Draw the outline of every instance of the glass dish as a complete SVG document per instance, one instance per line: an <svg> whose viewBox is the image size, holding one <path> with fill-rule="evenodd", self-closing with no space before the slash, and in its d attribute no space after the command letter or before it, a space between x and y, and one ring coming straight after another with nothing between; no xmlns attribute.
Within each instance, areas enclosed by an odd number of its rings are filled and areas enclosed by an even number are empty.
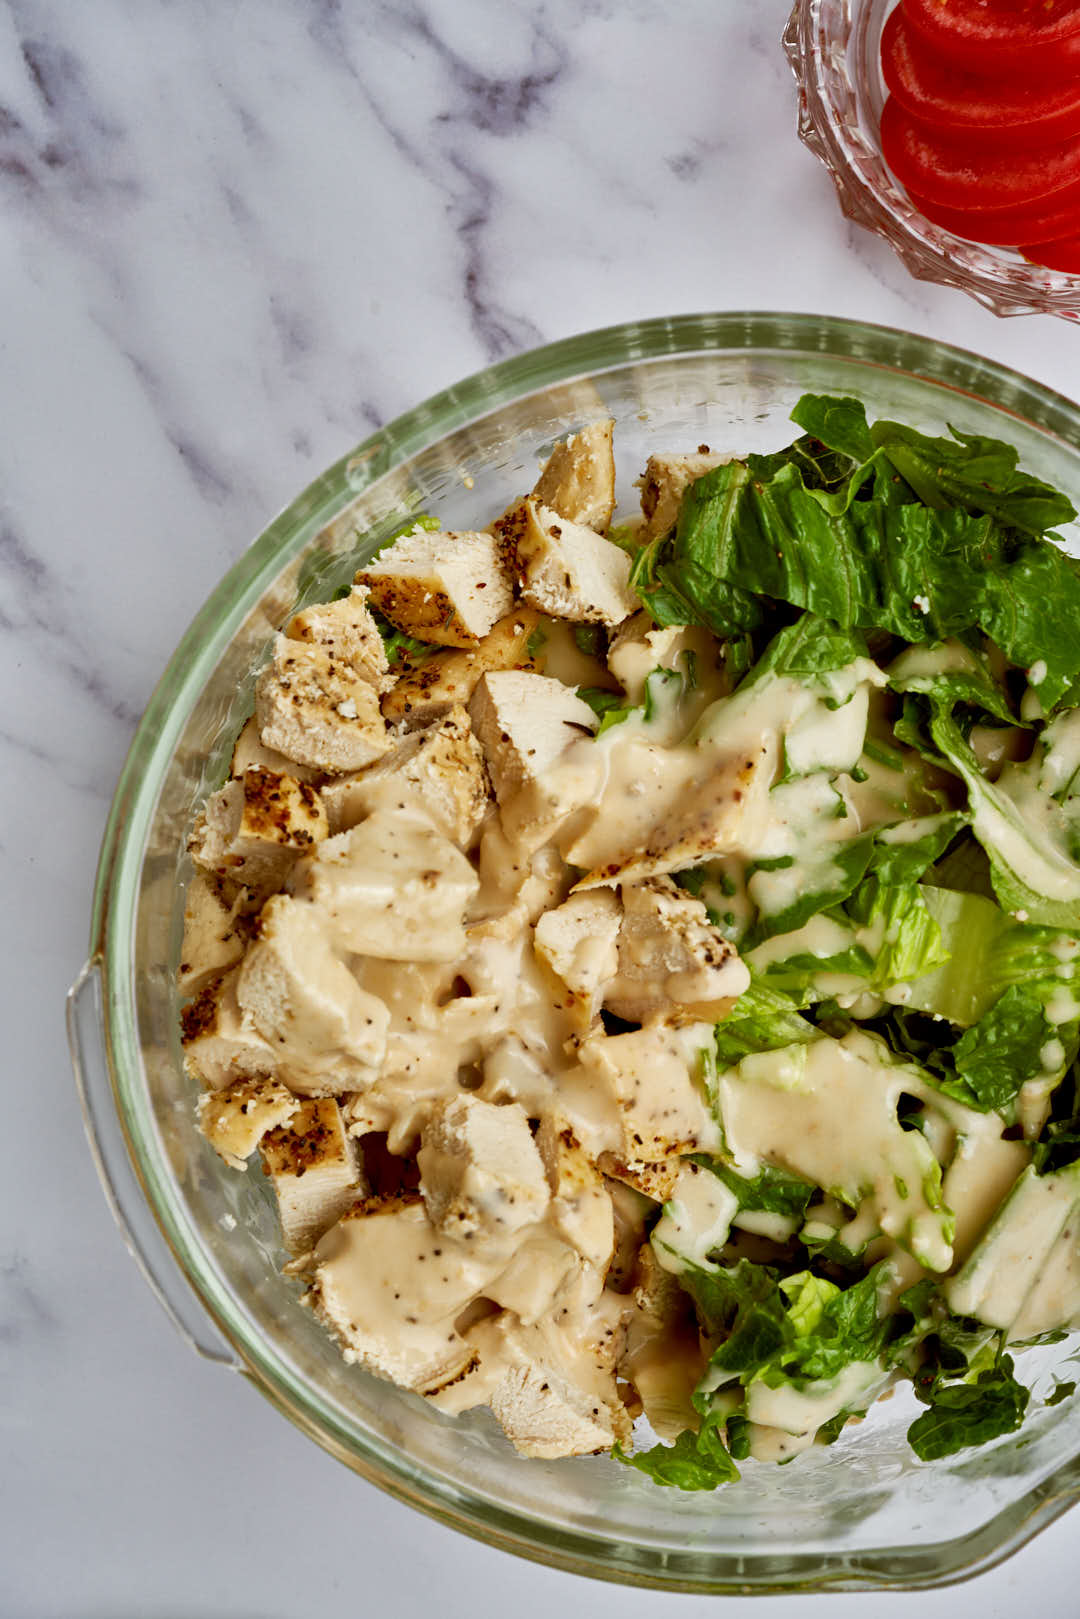
<svg viewBox="0 0 1080 1619"><path fill-rule="evenodd" d="M881 29L898 0L796 0L782 41L799 88L798 134L831 174L844 215L889 243L914 277L961 289L999 316L1043 313L1080 320L1080 277L1032 265L1013 249L975 244L930 223L915 208L883 162L879 138L880 116L886 93L880 69Z"/></svg>
<svg viewBox="0 0 1080 1619"><path fill-rule="evenodd" d="M733 313L664 319L604 330L537 350L473 376L380 430L315 482L264 533L218 587L173 655L135 736L105 832L94 903L90 959L68 1001L73 1055L93 1147L115 1212L159 1297L197 1350L242 1372L293 1422L363 1477L447 1524L508 1550L584 1574L659 1587L713 1592L935 1585L987 1567L1014 1550L1080 1495L1080 1402L1040 1409L1069 1345L1038 1351L1032 1416L1019 1436L939 1464L918 1464L904 1443L911 1398L901 1393L828 1449L814 1449L782 1468L747 1463L742 1484L709 1497L667 1491L605 1457L549 1463L519 1459L484 1412L453 1422L411 1396L348 1365L299 1300L299 1284L280 1275L275 1213L261 1174L229 1171L194 1129L193 1088L181 1069L175 980L188 864L184 844L197 803L224 775L231 739L250 709L253 679L275 629L297 603L328 595L408 512L430 508L450 527L479 527L534 479L537 462L560 435L603 413L615 416L620 506L636 504L632 482L650 449L709 445L765 451L795 435L787 414L804 390L858 394L872 411L941 432L947 424L1011 439L1032 470L1080 499L1080 409L1029 380L975 356L900 331L805 315Z"/></svg>

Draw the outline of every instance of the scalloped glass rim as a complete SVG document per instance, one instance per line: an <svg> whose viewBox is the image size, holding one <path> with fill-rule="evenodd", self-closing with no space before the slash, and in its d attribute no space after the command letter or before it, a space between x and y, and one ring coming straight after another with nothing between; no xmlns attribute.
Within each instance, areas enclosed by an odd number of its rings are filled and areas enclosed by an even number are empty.
<svg viewBox="0 0 1080 1619"><path fill-rule="evenodd" d="M165 789L190 740L189 720L217 686L216 723L238 712L229 656L253 625L263 644L303 584L298 570L364 492L375 493L434 454L455 489L464 482L463 445L481 468L495 466L486 423L545 424L527 443L534 455L555 416L622 387L629 431L654 372L661 388L679 393L684 375L692 402L707 371L751 392L844 368L849 385L933 393L934 411L1002 418L1069 470L1068 487L1080 493L1080 411L1070 401L991 361L902 331L813 315L736 312L660 319L601 330L532 351L468 378L376 432L307 488L264 532L213 593L176 650L145 712L121 775L104 836L94 898L90 954L102 963L106 1050L117 1111L148 1205L188 1282L262 1394L321 1446L378 1487L450 1526L505 1550L573 1572L635 1584L709 1593L882 1587L924 1588L966 1578L1005 1558L1080 1497L1080 1449L1068 1408L1053 1413L1054 1459L1025 1474L1027 1452L1006 1447L986 1456L1002 1506L938 1542L878 1532L885 1544L833 1545L827 1506L819 1543L802 1550L782 1519L741 1514L722 1551L704 1543L709 1519L688 1505L673 1516L662 1492L604 1461L529 1465L529 1496L501 1497L494 1452L461 1428L450 1442L455 1466L428 1463L406 1447L413 1398L378 1384L377 1422L365 1420L330 1387L305 1372L311 1356L290 1301L285 1334L267 1333L256 1300L233 1285L220 1257L236 1248L235 1219L192 1212L220 1165L192 1164L191 1101L163 1106L159 1087L176 1071L174 963L178 857L160 855L182 835ZM174 1045L146 1043L144 998L163 1000ZM247 1178L220 1173L220 1187L233 1194ZM549 1492L549 1518L537 1504L532 1479ZM949 1471L950 1500L962 1480L975 1474ZM172 906L173 943L160 916ZM1008 1497L1017 1473L1025 1494ZM156 931L147 951L147 917ZM323 1351L329 1342L312 1321Z"/></svg>
<svg viewBox="0 0 1080 1619"><path fill-rule="evenodd" d="M882 25L896 0L795 0L782 41L799 89L798 135L831 175L844 216L887 241L914 277L961 289L997 315L1048 314L1080 321L1080 277L1030 264L1015 251L972 243L932 224L917 211L889 172L881 155L878 130L884 91L879 68L879 44Z"/></svg>

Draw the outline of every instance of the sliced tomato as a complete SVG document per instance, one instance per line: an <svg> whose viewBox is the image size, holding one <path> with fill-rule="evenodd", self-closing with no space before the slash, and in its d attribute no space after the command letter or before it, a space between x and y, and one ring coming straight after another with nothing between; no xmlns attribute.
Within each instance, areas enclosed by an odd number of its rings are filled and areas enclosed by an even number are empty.
<svg viewBox="0 0 1080 1619"><path fill-rule="evenodd" d="M881 63L886 86L902 107L921 122L945 131L1007 140L1014 144L1036 144L1080 135L1080 72L1057 87L1017 83L1013 78L995 80L943 64L920 35L909 27L900 8L888 17L881 39Z"/></svg>
<svg viewBox="0 0 1080 1619"><path fill-rule="evenodd" d="M993 245L1016 246L1032 242L1044 243L1073 236L1080 232L1080 185L1057 194L1052 203L1042 206L963 210L944 207L909 190L910 201L927 219L955 235L973 241Z"/></svg>
<svg viewBox="0 0 1080 1619"><path fill-rule="evenodd" d="M990 150L977 137L948 134L917 121L893 96L886 101L881 120L881 145L886 162L898 180L911 191L949 208L982 209L1031 204L1080 181L1080 143L1054 142L1040 147Z"/></svg>
<svg viewBox="0 0 1080 1619"><path fill-rule="evenodd" d="M1004 73L1016 79L1046 80L1067 74L1080 67L1080 0L901 0L905 19L938 56L967 71Z"/></svg>
<svg viewBox="0 0 1080 1619"><path fill-rule="evenodd" d="M1028 245L1023 248L1024 256L1034 263L1050 268L1080 275L1080 234L1060 241L1046 242Z"/></svg>

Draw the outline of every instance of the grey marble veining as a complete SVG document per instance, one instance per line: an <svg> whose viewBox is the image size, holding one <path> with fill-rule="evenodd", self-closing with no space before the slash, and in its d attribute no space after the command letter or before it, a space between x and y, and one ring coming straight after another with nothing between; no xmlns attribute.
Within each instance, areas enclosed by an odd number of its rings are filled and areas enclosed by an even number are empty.
<svg viewBox="0 0 1080 1619"><path fill-rule="evenodd" d="M708 308L795 308L846 314L939 334L1076 392L1078 334L1056 321L998 321L959 295L913 281L888 251L840 218L827 179L794 138L794 94L778 42L788 3L780 0L296 0L8 0L0 5L0 895L5 923L6 1145L0 1184L0 1619L341 1614L392 1604L396 1614L465 1613L544 1612L585 1600L597 1615L705 1614L706 1602L578 1585L462 1541L354 1481L238 1382L187 1354L141 1282L113 1230L81 1134L62 1037L61 998L85 951L92 877L106 810L135 723L174 644L222 572L293 493L375 427L457 378L532 344L621 320ZM1047 1616L1074 1612L1071 1519L975 1587L918 1598L922 1619L971 1610L994 1619L1036 1597ZM826 1599L755 1602L754 1619L823 1613ZM900 1599L848 1598L869 1619L894 1612Z"/></svg>

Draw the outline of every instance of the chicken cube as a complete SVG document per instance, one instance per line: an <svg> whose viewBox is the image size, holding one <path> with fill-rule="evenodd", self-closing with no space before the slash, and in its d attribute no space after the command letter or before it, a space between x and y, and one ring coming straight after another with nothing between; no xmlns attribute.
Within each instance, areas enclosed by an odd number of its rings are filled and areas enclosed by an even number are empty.
<svg viewBox="0 0 1080 1619"><path fill-rule="evenodd" d="M607 986L619 971L619 952L617 947L622 909L613 890L602 888L585 893L573 894L561 905L541 915L535 924L534 941L536 954L565 986L581 1027L588 1028L599 1012Z"/></svg>
<svg viewBox="0 0 1080 1619"><path fill-rule="evenodd" d="M280 1075L300 1094L322 1096L358 1089L378 1076L386 1046L389 1013L382 1000L364 991L331 946L321 916L308 901L278 894L268 901L260 914L258 935L239 969L236 1000L254 1027L276 1052Z"/></svg>
<svg viewBox="0 0 1080 1619"><path fill-rule="evenodd" d="M544 1164L552 1197L548 1220L559 1237L574 1248L586 1262L604 1273L612 1260L615 1238L613 1205L602 1176L590 1160L567 1118L555 1111L542 1118L536 1137L536 1145Z"/></svg>
<svg viewBox="0 0 1080 1619"><path fill-rule="evenodd" d="M234 968L220 977L209 980L194 999L181 1011L181 1034L186 1071L208 1089L222 1089L243 1078L276 1076L279 1060L274 1049L255 1029L240 1007L237 997L238 968Z"/></svg>
<svg viewBox="0 0 1080 1619"><path fill-rule="evenodd" d="M719 1144L717 1128L707 1109L700 1077L703 1052L713 1046L713 1024L699 1023L676 1028L659 1025L619 1035L593 1034L579 1046L579 1060L601 1094L606 1093L616 1104L622 1141L614 1149L614 1169L623 1168L636 1174L660 1163L672 1163L677 1170L678 1156Z"/></svg>
<svg viewBox="0 0 1080 1619"><path fill-rule="evenodd" d="M257 681L255 702L261 742L304 765L333 775L359 769L385 753L391 744L374 686L324 646L277 636L271 663Z"/></svg>
<svg viewBox="0 0 1080 1619"><path fill-rule="evenodd" d="M246 1170L246 1161L255 1150L264 1135L293 1119L302 1104L284 1085L272 1080L239 1080L225 1089L204 1093L197 1101L199 1129L225 1162L237 1170Z"/></svg>
<svg viewBox="0 0 1080 1619"><path fill-rule="evenodd" d="M543 774L580 736L593 734L597 723L595 714L575 692L554 679L531 673L509 671L484 674L469 703L473 731L482 746L498 802L502 805Z"/></svg>
<svg viewBox="0 0 1080 1619"><path fill-rule="evenodd" d="M620 1018L642 1023L658 1018L683 1021L720 1020L749 985L751 975L732 944L708 920L707 908L665 876L622 885L623 914L618 940L618 972L606 990L603 1003Z"/></svg>
<svg viewBox="0 0 1080 1619"><path fill-rule="evenodd" d="M704 450L692 455L655 455L650 457L639 483L641 491L641 507L647 523L639 537L643 543L667 532L675 527L683 494L689 486L710 471L730 460L732 456L715 454Z"/></svg>
<svg viewBox="0 0 1080 1619"><path fill-rule="evenodd" d="M522 606L499 621L473 650L449 649L432 654L416 668L402 675L382 700L382 711L389 722L403 721L410 727L427 724L447 713L454 704L467 703L480 679L486 671L531 667L530 640L538 629L539 615L534 609Z"/></svg>
<svg viewBox="0 0 1080 1619"><path fill-rule="evenodd" d="M601 533L607 532L615 507L615 467L612 443L614 422L609 418L591 424L557 443L548 459L532 492L534 500L571 522L584 525Z"/></svg>
<svg viewBox="0 0 1080 1619"><path fill-rule="evenodd" d="M456 1330L455 1321L506 1260L501 1250L494 1259L474 1244L454 1245L431 1225L421 1199L407 1195L355 1204L318 1243L311 1301L318 1315L342 1342L346 1359L405 1388L431 1394L465 1374L478 1362L478 1353Z"/></svg>
<svg viewBox="0 0 1080 1619"><path fill-rule="evenodd" d="M499 1106L465 1093L436 1106L422 1132L422 1144L417 1157L422 1195L432 1224L459 1239L478 1234L503 1239L542 1219L551 1198L545 1172L524 1108L516 1103Z"/></svg>
<svg viewBox="0 0 1080 1619"><path fill-rule="evenodd" d="M514 601L512 582L493 535L479 532L439 533L421 532L404 537L356 574L356 584L368 587L373 605L400 630L425 642L471 648L485 636L499 619L512 610Z"/></svg>
<svg viewBox="0 0 1080 1619"><path fill-rule="evenodd" d="M630 558L627 552L583 525L571 522L528 498L512 508L493 525L507 566L520 582L522 599L554 618L613 626L621 623L641 605L629 585Z"/></svg>
<svg viewBox="0 0 1080 1619"><path fill-rule="evenodd" d="M429 728L410 733L381 759L359 774L338 778L324 786L322 793L332 835L354 827L376 808L414 808L427 815L441 833L463 849L470 845L488 806L488 786L482 749L472 734L468 713L462 705L455 705Z"/></svg>
<svg viewBox="0 0 1080 1619"><path fill-rule="evenodd" d="M297 856L328 835L326 811L312 785L257 767L232 780L208 798L196 821L188 844L195 865L218 877L232 879L263 895L281 886Z"/></svg>
<svg viewBox="0 0 1080 1619"><path fill-rule="evenodd" d="M293 874L293 891L311 900L340 948L357 954L405 962L456 961L463 955L467 942L462 918L480 883L471 862L426 818L414 812L379 808L356 827L325 841Z"/></svg>
<svg viewBox="0 0 1080 1619"><path fill-rule="evenodd" d="M251 923L245 912L246 894L243 889L223 879L198 871L189 883L185 897L184 925L178 979L178 986L185 995L195 992L211 978L220 976L240 961L250 935Z"/></svg>
<svg viewBox="0 0 1080 1619"><path fill-rule="evenodd" d="M291 1119L264 1135L260 1147L264 1168L272 1183L277 1200L284 1246L294 1256L308 1253L322 1234L337 1221L354 1202L365 1195L366 1187L358 1164L355 1145L347 1136L338 1104L331 1098L303 1101Z"/></svg>
<svg viewBox="0 0 1080 1619"><path fill-rule="evenodd" d="M574 1248L561 1240L556 1234L540 1227L535 1233L526 1236L514 1250L506 1268L486 1285L486 1297L514 1314L526 1325L542 1319L551 1311L571 1280L581 1269L581 1261Z"/></svg>
<svg viewBox="0 0 1080 1619"><path fill-rule="evenodd" d="M275 749L264 746L260 738L258 718L253 714L241 730L234 744L230 765L230 777L242 779L248 769L259 768L286 775L303 782L319 781L324 774L320 770L302 765Z"/></svg>
<svg viewBox="0 0 1080 1619"><path fill-rule="evenodd" d="M313 643L325 648L336 660L347 665L379 692L385 690L392 682L385 646L376 622L367 605L367 590L355 585L349 595L337 600L308 607L295 614L284 631L288 638Z"/></svg>

